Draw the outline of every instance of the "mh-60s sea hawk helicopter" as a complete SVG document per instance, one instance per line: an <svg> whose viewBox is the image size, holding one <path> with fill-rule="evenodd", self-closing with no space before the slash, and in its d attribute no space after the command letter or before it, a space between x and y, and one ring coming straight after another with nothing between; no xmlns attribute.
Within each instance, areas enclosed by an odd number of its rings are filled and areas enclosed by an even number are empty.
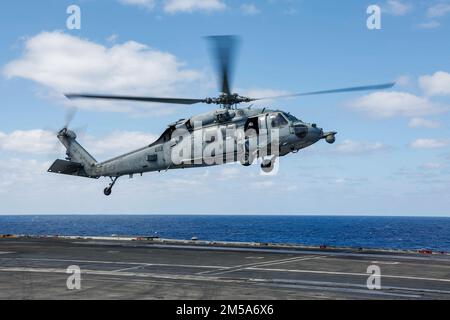
<svg viewBox="0 0 450 320"><path fill-rule="evenodd" d="M84 149L76 140L76 134L66 126L58 133L57 137L66 149L66 159L55 161L48 171L54 173L91 178L110 177L111 183L104 190L105 196L110 196L114 185L119 178L126 175L142 174L148 172L176 169L208 166L240 161L245 166L249 166L257 159L261 159L261 169L270 173L277 158L310 146L321 140L334 144L337 132L325 132L315 124L306 123L284 111L250 107L238 108L240 103L249 103L265 99L272 99L336 93L387 89L393 87L394 83L311 92L273 97L259 98L244 97L231 92L231 77L234 55L238 40L233 36L216 36L209 37L216 60L220 81L221 94L217 98L195 99L165 98L88 94L67 94L66 98L73 99L83 98L192 105L200 103L218 105L222 108L170 124L158 140L140 149L124 154L100 163Z"/></svg>

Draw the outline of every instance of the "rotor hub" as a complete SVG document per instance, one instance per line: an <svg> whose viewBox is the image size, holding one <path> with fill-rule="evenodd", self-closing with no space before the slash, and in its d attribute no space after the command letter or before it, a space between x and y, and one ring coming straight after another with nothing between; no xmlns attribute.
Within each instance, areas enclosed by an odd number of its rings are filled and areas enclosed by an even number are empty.
<svg viewBox="0 0 450 320"><path fill-rule="evenodd" d="M67 129L69 128L64 128L58 133L58 137L66 137L76 139L77 137L76 133L74 131Z"/></svg>
<svg viewBox="0 0 450 320"><path fill-rule="evenodd" d="M215 98L209 98L205 99L205 103L208 104L212 104L221 105L225 108L229 108L234 105L236 105L242 103L248 103L254 100L248 97L240 96L241 95L234 93L236 94L221 94L219 97Z"/></svg>

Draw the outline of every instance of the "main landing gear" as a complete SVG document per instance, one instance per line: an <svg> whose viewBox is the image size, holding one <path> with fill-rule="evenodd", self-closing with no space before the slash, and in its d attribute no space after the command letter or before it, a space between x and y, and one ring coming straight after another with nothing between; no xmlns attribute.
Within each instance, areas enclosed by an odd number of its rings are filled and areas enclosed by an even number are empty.
<svg viewBox="0 0 450 320"><path fill-rule="evenodd" d="M254 160L252 156L249 152L245 152L245 153L241 155L239 160L242 165L246 167L251 166Z"/></svg>
<svg viewBox="0 0 450 320"><path fill-rule="evenodd" d="M114 186L116 182L119 178L120 177L114 177L116 178L110 177L111 181L110 185L104 189L104 195L106 196L110 196L112 193L112 189Z"/></svg>

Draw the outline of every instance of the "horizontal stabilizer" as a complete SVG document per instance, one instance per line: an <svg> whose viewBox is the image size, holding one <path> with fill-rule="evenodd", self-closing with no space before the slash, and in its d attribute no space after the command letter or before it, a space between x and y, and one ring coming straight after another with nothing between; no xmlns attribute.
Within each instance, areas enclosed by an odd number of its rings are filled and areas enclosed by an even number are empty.
<svg viewBox="0 0 450 320"><path fill-rule="evenodd" d="M89 178L97 179L100 177L92 177L87 175L84 169L82 164L74 162L62 160L57 159L49 169L48 172L52 173L68 175L84 177Z"/></svg>

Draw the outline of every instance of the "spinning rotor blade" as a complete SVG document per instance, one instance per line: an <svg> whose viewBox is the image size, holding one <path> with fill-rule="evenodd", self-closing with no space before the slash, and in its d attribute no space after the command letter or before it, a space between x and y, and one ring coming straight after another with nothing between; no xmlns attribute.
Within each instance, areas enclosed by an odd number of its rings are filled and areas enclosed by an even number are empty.
<svg viewBox="0 0 450 320"><path fill-rule="evenodd" d="M396 83L386 83L388 84L383 84L366 86L352 87L348 88L336 89L321 91L302 93L287 95L259 98L252 99L250 100L254 101L269 99L274 99L285 98L316 95L329 94L337 93L352 92L363 91L380 90L392 88L395 84Z"/></svg>
<svg viewBox="0 0 450 320"><path fill-rule="evenodd" d="M64 127L60 129L54 129L54 127L46 126L43 130L52 134L53 135L57 136L64 130L68 130L71 124L76 116L78 112L78 108L72 107L74 108L68 108L65 113L64 120ZM48 161L54 161L55 157L58 157L65 150L59 141L55 139L55 141L49 152L47 152ZM86 134L88 127L87 123L86 125L76 128L70 130L74 132L78 135L76 136L83 138Z"/></svg>
<svg viewBox="0 0 450 320"><path fill-rule="evenodd" d="M69 99L80 99L84 98L91 99L114 100L130 101L147 102L164 103L175 104L192 105L198 103L203 103L207 101L204 99L190 99L168 98L146 97L123 96L109 95L78 94L66 94L65 96Z"/></svg>
<svg viewBox="0 0 450 320"><path fill-rule="evenodd" d="M71 108L67 110L65 116L65 124L63 128L68 128L74 119L78 111L77 108Z"/></svg>
<svg viewBox="0 0 450 320"><path fill-rule="evenodd" d="M232 92L231 83L233 74L235 58L239 42L239 38L235 36L211 36L206 38L211 42L211 48L212 54L216 61L216 66L219 77L220 84L220 88L221 92L229 96Z"/></svg>

